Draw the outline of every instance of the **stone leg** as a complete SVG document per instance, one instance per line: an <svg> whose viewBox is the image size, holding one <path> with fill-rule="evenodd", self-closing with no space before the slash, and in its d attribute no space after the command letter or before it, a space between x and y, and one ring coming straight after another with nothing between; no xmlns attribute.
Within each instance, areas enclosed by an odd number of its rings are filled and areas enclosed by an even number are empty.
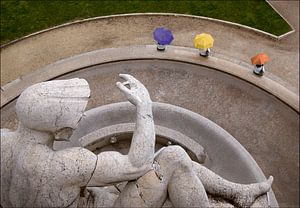
<svg viewBox="0 0 300 208"><path fill-rule="evenodd" d="M155 169L149 172L135 181L129 182L116 201L114 205L116 207L161 207L164 203L167 197L167 193L169 193L169 197L172 203L176 207L208 207L209 205L208 198L201 182L193 170L192 162L185 150L178 146L168 146L161 151L155 159Z"/></svg>
<svg viewBox="0 0 300 208"><path fill-rule="evenodd" d="M248 184L240 184L231 182L224 179L210 170L203 166L193 161L193 169L196 174L199 178L204 186L206 191L210 194L219 196L225 199L231 200L235 204L240 207L249 207L254 202L257 197L266 193L270 190L273 180L271 175L268 180L260 183Z"/></svg>

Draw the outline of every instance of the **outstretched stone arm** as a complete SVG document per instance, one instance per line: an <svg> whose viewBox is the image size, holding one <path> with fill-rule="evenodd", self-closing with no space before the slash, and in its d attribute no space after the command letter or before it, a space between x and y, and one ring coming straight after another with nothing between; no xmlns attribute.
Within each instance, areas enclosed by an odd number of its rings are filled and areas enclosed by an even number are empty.
<svg viewBox="0 0 300 208"><path fill-rule="evenodd" d="M152 102L148 92L144 85L142 84L132 76L124 74L120 74L120 77L126 80L124 83L117 82L117 86L124 94L131 103L135 105L137 110L136 115L136 124L128 155L123 155L117 152L104 152L99 154L95 171L88 185L89 186L97 186L101 184L106 184L128 180L133 180L143 175L151 169L152 164L154 157L155 135L154 124L152 112ZM129 85L129 88L125 87Z"/></svg>

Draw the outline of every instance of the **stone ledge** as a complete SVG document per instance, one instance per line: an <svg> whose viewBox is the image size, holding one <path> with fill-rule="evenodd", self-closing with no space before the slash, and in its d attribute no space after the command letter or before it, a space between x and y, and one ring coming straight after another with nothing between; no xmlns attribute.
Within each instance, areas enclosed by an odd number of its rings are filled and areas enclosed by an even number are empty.
<svg viewBox="0 0 300 208"><path fill-rule="evenodd" d="M245 65L240 62L235 63L231 61L225 60L217 57L213 54L207 58L200 57L197 49L174 46L168 46L165 52L158 52L155 45L146 45L144 46L135 46L129 47L113 48L98 50L78 55L65 59L61 60L21 77L18 81L13 82L6 85L1 88L1 107L2 107L14 99L26 88L33 84L44 81L50 80L67 73L71 72L90 66L111 62L139 59L163 59L190 63L204 66L224 72L242 79L268 92L284 102L296 111L299 112L299 98L297 95L268 77L268 71L265 76L259 77L253 75L252 68L245 67Z"/></svg>

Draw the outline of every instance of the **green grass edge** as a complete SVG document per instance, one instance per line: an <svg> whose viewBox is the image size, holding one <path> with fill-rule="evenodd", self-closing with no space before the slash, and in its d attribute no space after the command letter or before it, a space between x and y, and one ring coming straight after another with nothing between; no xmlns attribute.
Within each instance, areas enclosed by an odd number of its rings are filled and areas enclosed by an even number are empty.
<svg viewBox="0 0 300 208"><path fill-rule="evenodd" d="M1 45L30 34L42 30L69 22L93 17L129 13L144 13L148 12L165 13L176 13L208 17L236 23L251 27L279 36L292 30L288 23L264 0L253 0L215 1L211 0L207 1L183 0L182 1L160 0L116 0L94 1L61 1L63 0L49 1L45 0L41 1L13 1L1 0Z"/></svg>

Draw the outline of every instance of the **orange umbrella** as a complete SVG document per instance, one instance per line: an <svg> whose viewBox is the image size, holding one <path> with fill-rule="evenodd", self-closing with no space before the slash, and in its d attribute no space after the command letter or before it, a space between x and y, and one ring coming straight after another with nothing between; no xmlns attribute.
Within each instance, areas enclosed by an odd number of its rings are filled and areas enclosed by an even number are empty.
<svg viewBox="0 0 300 208"><path fill-rule="evenodd" d="M251 58L251 61L253 65L262 65L269 61L269 57L264 53L260 53L255 56Z"/></svg>

